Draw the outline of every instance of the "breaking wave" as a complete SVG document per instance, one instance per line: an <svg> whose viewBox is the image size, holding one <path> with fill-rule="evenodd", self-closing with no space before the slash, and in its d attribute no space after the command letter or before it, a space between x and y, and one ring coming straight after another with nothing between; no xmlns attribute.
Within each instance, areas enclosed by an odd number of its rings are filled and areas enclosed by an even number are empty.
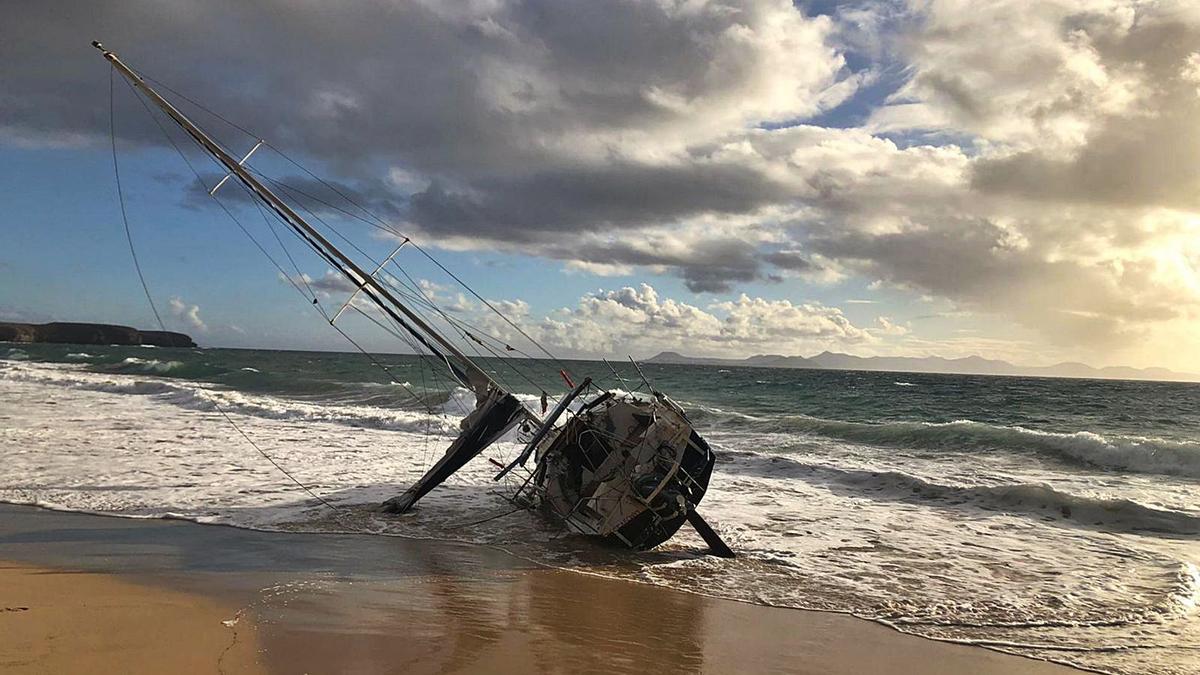
<svg viewBox="0 0 1200 675"><path fill-rule="evenodd" d="M112 368L120 372L136 372L161 374L166 373L182 368L185 365L180 361L162 361L155 359L143 359L135 357L128 357Z"/></svg>
<svg viewBox="0 0 1200 675"><path fill-rule="evenodd" d="M1169 596L1169 606L1173 614L1181 616L1190 615L1200 607L1200 568L1191 563L1184 563L1178 573L1174 591Z"/></svg>
<svg viewBox="0 0 1200 675"><path fill-rule="evenodd" d="M1200 478L1200 443L1141 437L1108 437L1092 432L1058 433L1041 431L1015 426L998 426L966 420L945 423L893 422L876 424L836 421L802 416L789 416L765 426L774 431L799 432L872 445L952 449L964 449L984 447L1036 452L1075 462L1111 470Z"/></svg>
<svg viewBox="0 0 1200 675"><path fill-rule="evenodd" d="M448 406L445 416L430 415L417 411L348 405L314 404L269 396L251 395L232 390L194 384L185 384L179 380L139 378L128 374L110 374L90 372L73 367L28 366L18 363L0 364L0 377L12 380L110 393L152 396L158 400L189 409L206 411L217 410L268 419L334 423L359 428L370 428L417 433L452 433L457 429L458 407ZM132 359L134 366L153 368L168 364ZM473 404L473 398L465 403Z"/></svg>
<svg viewBox="0 0 1200 675"><path fill-rule="evenodd" d="M794 479L823 483L835 490L851 490L857 495L873 495L895 501L939 502L947 506L1022 514L1065 521L1080 527L1122 532L1144 532L1189 536L1200 535L1200 517L1181 512L1156 508L1127 499L1097 498L1063 492L1044 484L1026 483L981 486L945 485L898 471L875 471L841 468L749 452L727 453L736 455L733 471L755 473L768 477Z"/></svg>

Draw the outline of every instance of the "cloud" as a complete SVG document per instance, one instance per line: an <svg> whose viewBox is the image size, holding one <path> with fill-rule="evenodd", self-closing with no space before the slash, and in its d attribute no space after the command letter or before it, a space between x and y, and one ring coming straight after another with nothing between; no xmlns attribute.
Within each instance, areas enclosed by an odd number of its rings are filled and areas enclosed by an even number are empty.
<svg viewBox="0 0 1200 675"><path fill-rule="evenodd" d="M586 1L480 3L452 11L435 4L350 3L333 12L310 4L221 2L157 12L148 0L125 0L100 8L84 4L19 13L13 33L25 36L9 45L13 95L0 103L5 121L30 139L39 134L104 136L106 90L87 42L97 33L132 63L295 154L319 157L341 176L339 189L426 238L487 247L499 243L570 261L602 263L562 254L575 237L597 231L631 233L712 216L742 217L793 198L784 178L757 170L736 153L737 136L762 124L819 114L852 94L859 82L832 41L838 26L827 16L807 16L784 0L678 4L627 0L601 9ZM698 289L717 291L763 275L750 258L716 266L676 254L665 265ZM124 99L119 133L136 142L162 142L132 102ZM184 110L219 133L229 148L240 148L253 142L183 101ZM607 265L635 265L640 251L613 249ZM294 176L283 180L319 197L330 191ZM32 65L53 63L49 79L23 75ZM213 77L196 77L195 63L212 64ZM221 197L239 199L237 189Z"/></svg>
<svg viewBox="0 0 1200 675"><path fill-rule="evenodd" d="M877 130L916 132L930 129L967 138L973 147L954 154L954 146L939 147L940 156L886 148L868 156L887 179L878 181L860 171L839 173L815 203L823 207L823 219L796 224L808 249L838 260L861 275L900 289L952 299L966 309L1003 315L1039 331L1056 344L1082 349L1109 350L1133 346L1170 324L1194 322L1200 314L1200 293L1196 268L1200 171L1200 133L1195 125L1200 103L1189 69L1200 32L1200 12L1188 3L1077 2L1028 3L921 3L904 45L912 77L873 118ZM1023 50L993 49L1014 34L1022 37ZM922 171L930 180L914 179Z"/></svg>
<svg viewBox="0 0 1200 675"><path fill-rule="evenodd" d="M314 294L322 298L328 299L336 293L345 294L352 293L358 289L356 285L340 273L328 268L319 278L303 272L296 275L286 275L279 273L280 281L289 283L301 289L311 289Z"/></svg>
<svg viewBox="0 0 1200 675"><path fill-rule="evenodd" d="M626 276L644 273L677 275L693 293L716 294L723 307L646 298L639 286L641 321L665 334L672 319L696 327L726 326L732 316L792 327L804 340L850 343L896 327L855 328L814 305L774 306L734 294L753 282L838 284L851 276L864 286L947 300L955 309L1034 329L1047 341L1081 351L1135 349L1200 327L1200 29L1200 8L1187 0L901 1L884 3L664 2L506 1L478 3L343 3L335 11L314 2L182 3L162 12L151 0L122 0L110 3L33 4L10 18L1 143L74 147L107 134L107 81L87 42L98 34L134 64L298 156L319 157L338 188L408 233L448 249L501 251L545 258L574 273ZM161 143L135 102L118 98L119 132L128 143ZM634 311L622 297L599 296L555 319L565 326L608 312ZM248 148L254 141L181 102L231 148ZM338 195L306 176L286 175L283 182L334 204ZM705 348L757 344L748 325L739 340L718 340L721 330L698 329ZM308 197L290 195L323 217L340 215Z"/></svg>
<svg viewBox="0 0 1200 675"><path fill-rule="evenodd" d="M358 286L343 275L332 270L326 270L321 277L314 279L306 274L302 275L309 286L319 291L323 291L327 293L337 292L350 293L356 291Z"/></svg>
<svg viewBox="0 0 1200 675"><path fill-rule="evenodd" d="M1102 90L1124 102L1120 105L1104 105L1085 99L1072 102L1071 108L1089 116L1070 152L1058 152L1039 144L1012 154L983 160L973 170L973 184L982 191L1053 201L1108 204L1117 207L1163 207L1195 211L1200 208L1200 133L1200 98L1194 73L1200 46L1200 11L1191 8L1191 23L1166 6L1151 6L1140 12L1131 12L1120 22L1099 22L1098 26L1076 19L1081 25L1072 33L1088 43L1097 78L1103 82L1119 74L1131 83L1115 94L1110 82Z"/></svg>
<svg viewBox="0 0 1200 675"><path fill-rule="evenodd" d="M910 333L912 328L907 324L900 324L896 323L891 319L885 316L879 316L876 321L880 327L872 329L875 333L883 335L902 336Z"/></svg>
<svg viewBox="0 0 1200 675"><path fill-rule="evenodd" d="M1134 113L1147 89L1141 70L1131 61L1116 63L1104 59L1104 43L1132 29L1140 20L1138 3L1119 0L1054 0L1032 4L1019 0L996 0L984 3L949 1L911 3L916 21L902 48L913 75L891 98L892 106L884 106L875 112L874 121L908 118L917 126L962 131L996 142L1064 150L1078 145L1106 115ZM998 38L1022 45L1020 49L996 49Z"/></svg>
<svg viewBox="0 0 1200 675"><path fill-rule="evenodd" d="M176 296L169 299L169 307L173 316L174 316L188 327L204 332L208 331L208 327L200 317L200 309L198 305L185 303L180 297Z"/></svg>
<svg viewBox="0 0 1200 675"><path fill-rule="evenodd" d="M869 331L854 326L838 309L814 303L794 304L786 300L771 300L742 294L735 300L716 303L704 308L662 296L650 285L642 284L635 288L628 286L613 290L601 290L582 297L575 308L565 308L538 321L524 321L536 337L554 348L594 355L634 354L647 355L663 350L677 350L684 346L690 355L735 356L767 350L791 354L816 351L827 348L845 348L874 341ZM493 325L493 329L503 333L504 327Z"/></svg>

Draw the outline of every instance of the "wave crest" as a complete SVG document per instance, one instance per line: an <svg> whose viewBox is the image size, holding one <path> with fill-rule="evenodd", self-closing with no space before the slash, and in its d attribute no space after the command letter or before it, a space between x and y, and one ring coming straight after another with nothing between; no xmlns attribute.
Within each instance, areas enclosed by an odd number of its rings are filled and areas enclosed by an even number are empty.
<svg viewBox="0 0 1200 675"><path fill-rule="evenodd" d="M334 423L359 428L370 428L417 433L456 434L457 418L449 413L439 416L413 411L350 405L313 404L268 396L251 395L228 389L220 389L171 379L141 378L128 374L109 374L86 371L73 366L53 366L11 363L0 369L0 374L11 380L109 393L154 396L159 400L185 408L197 410L217 410L268 419ZM134 366L153 366L150 362L138 363Z"/></svg>
<svg viewBox="0 0 1200 675"><path fill-rule="evenodd" d="M162 374L177 370L183 367L184 363L180 361L163 361L156 359L143 359L135 357L129 357L112 367L112 369L121 372L138 372L145 373Z"/></svg>
<svg viewBox="0 0 1200 675"><path fill-rule="evenodd" d="M1200 478L1200 443L1141 437L1108 437L1092 432L1058 433L1035 430L1017 426L999 426L966 420L945 423L893 422L874 424L838 421L802 416L790 416L769 424L774 431L800 432L873 445L952 449L985 447L1036 452L1075 462L1111 470Z"/></svg>
<svg viewBox="0 0 1200 675"><path fill-rule="evenodd" d="M835 490L852 490L857 495L875 495L898 501L936 502L953 507L968 507L982 510L1053 518L1085 528L1124 532L1146 532L1191 536L1200 535L1200 517L1181 512L1151 507L1129 499L1092 497L1063 492L1043 483L1018 483L995 485L945 485L899 471L848 469L749 452L727 453L737 455L736 470L761 474L768 477L820 481ZM1200 603L1200 594L1193 599Z"/></svg>

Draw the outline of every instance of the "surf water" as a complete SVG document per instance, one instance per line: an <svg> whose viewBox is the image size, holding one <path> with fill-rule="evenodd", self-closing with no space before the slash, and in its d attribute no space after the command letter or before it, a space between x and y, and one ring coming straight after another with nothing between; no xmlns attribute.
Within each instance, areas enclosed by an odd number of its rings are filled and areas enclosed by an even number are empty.
<svg viewBox="0 0 1200 675"><path fill-rule="evenodd" d="M1200 384L644 365L655 386L679 400L720 455L702 511L741 556L733 561L698 555L703 544L687 531L653 553L611 551L510 506L502 496L513 487L490 479L520 446L515 436L495 446L403 517L383 516L371 507L410 484L439 457L474 399L408 356L385 357L392 378L354 354L0 344L0 501L135 517L174 517L263 529L332 530L467 540L498 546L539 562L750 602L848 612L927 637L966 642L1110 672L1171 674L1200 673ZM522 362L526 378L497 369L533 405L543 388L558 394L564 387L552 363ZM641 379L627 367L618 382L601 363L570 362L573 377L594 376L612 386L634 387ZM247 438L337 510L324 506L281 473Z"/></svg>

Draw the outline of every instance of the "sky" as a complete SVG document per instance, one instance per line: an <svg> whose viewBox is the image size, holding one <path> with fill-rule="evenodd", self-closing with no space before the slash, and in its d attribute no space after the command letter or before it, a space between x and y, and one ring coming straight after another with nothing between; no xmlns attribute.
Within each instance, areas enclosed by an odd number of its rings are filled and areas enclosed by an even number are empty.
<svg viewBox="0 0 1200 675"><path fill-rule="evenodd" d="M156 324L131 262L114 179L114 136L130 230L151 295L167 328L186 331L204 345L343 350L347 344L316 313L310 299L336 311L348 295L347 282L296 246L278 242L235 184L207 197L220 172L174 131L166 138L129 88L115 80L110 119L110 68L89 43L98 38L139 71L254 133L247 135L169 92L182 109L237 156L265 138L250 166L310 195L338 199L276 151L281 151L421 245L556 354L646 357L665 349L698 356L811 355L826 350L863 355L978 355L1038 366L1066 360L1200 372L1200 4L1186 0L919 0L887 2L480 0L474 2L149 0L1 2L0 41L0 318ZM512 335L474 299L408 247L396 259L429 296L506 339ZM377 261L398 245L396 236L311 202L314 213ZM373 349L403 351L384 334L362 338ZM223 210L228 209L272 257L266 258ZM366 317L354 316L350 327L370 331ZM167 140L183 145L186 163Z"/></svg>

